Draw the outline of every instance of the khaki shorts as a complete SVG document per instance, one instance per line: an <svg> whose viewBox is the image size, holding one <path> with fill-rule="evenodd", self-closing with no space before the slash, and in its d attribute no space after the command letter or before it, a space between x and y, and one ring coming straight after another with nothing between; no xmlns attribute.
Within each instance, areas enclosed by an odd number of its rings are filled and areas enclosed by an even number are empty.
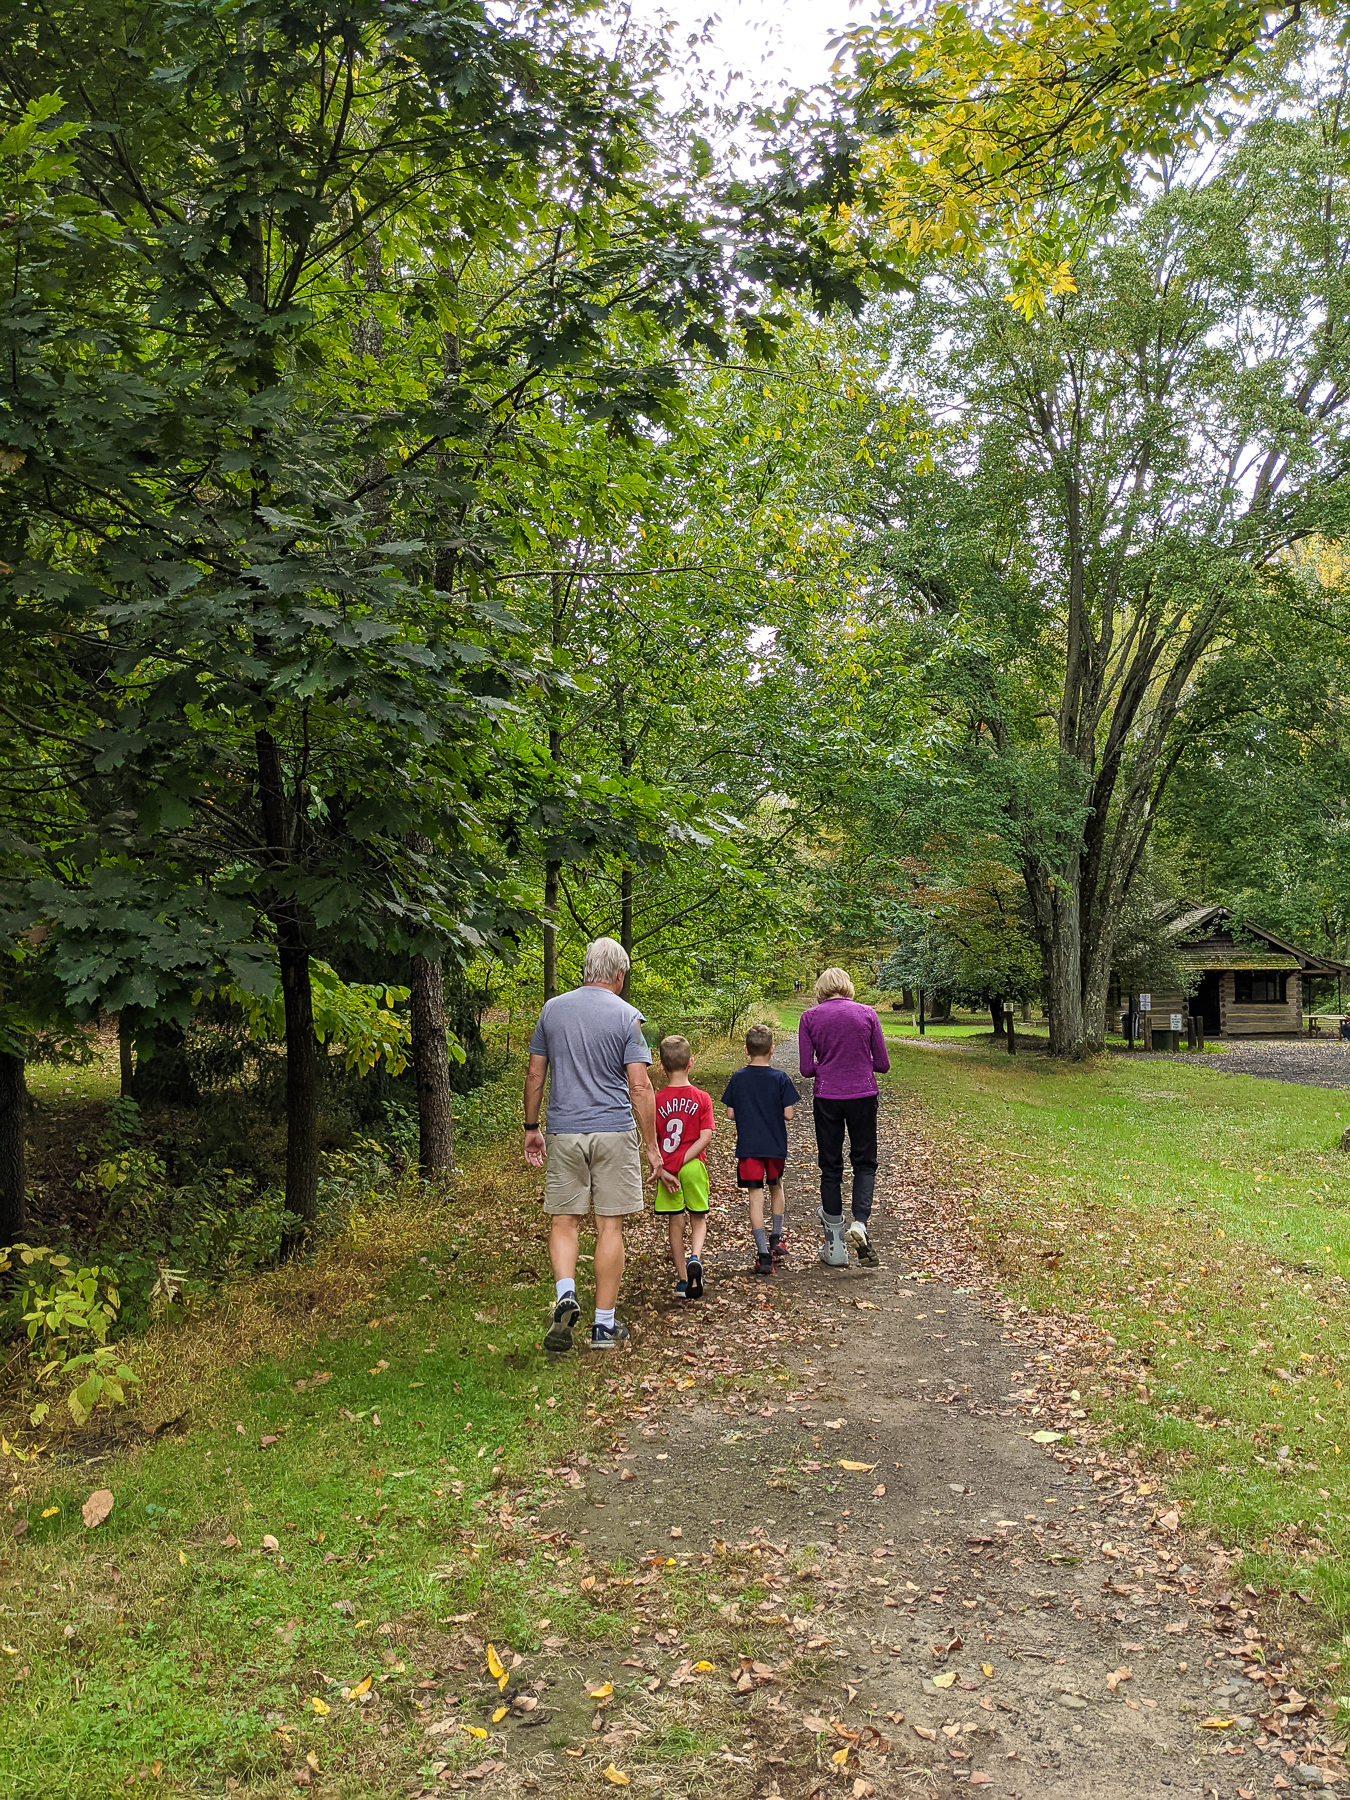
<svg viewBox="0 0 1350 1800"><path fill-rule="evenodd" d="M546 1138L547 1150L544 1208L548 1214L587 1216L593 1208L596 1216L624 1216L642 1211L644 1202L639 1135L635 1127L627 1132L549 1133Z"/></svg>

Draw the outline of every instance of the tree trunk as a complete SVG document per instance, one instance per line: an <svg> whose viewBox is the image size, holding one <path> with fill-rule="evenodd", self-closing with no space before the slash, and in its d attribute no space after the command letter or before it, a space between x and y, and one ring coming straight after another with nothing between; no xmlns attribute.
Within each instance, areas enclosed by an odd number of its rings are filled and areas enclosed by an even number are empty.
<svg viewBox="0 0 1350 1800"><path fill-rule="evenodd" d="M317 1047L314 1027L309 948L300 911L292 897L282 896L273 901L270 912L276 934L285 1024L287 1148L285 1188L286 1207L301 1223L283 1238L281 1256L289 1259L305 1247L317 1215L318 1165ZM278 875L293 862L281 751L270 731L259 730L255 735L260 807L273 873Z"/></svg>
<svg viewBox="0 0 1350 1800"><path fill-rule="evenodd" d="M133 1033L125 1013L118 1013L118 1030L120 1095L124 1098L130 1097L133 1089L134 1079Z"/></svg>
<svg viewBox="0 0 1350 1800"><path fill-rule="evenodd" d="M1047 1012L1049 1021L1050 1055L1081 1061L1088 1052L1084 1018L1083 950L1076 870L1067 876L1061 873L1051 874L1042 868L1036 871L1042 897L1038 915L1038 929L1045 960ZM1102 997L1104 1026L1104 991Z"/></svg>
<svg viewBox="0 0 1350 1800"><path fill-rule="evenodd" d="M625 864L621 874L621 908L620 943L630 959L630 965L624 977L622 998L628 1000L630 996L631 978L631 960L633 936L633 869Z"/></svg>
<svg viewBox="0 0 1350 1800"><path fill-rule="evenodd" d="M28 1104L23 1056L0 1052L0 1243L11 1245L25 1231L28 1221L26 1205L26 1135Z"/></svg>
<svg viewBox="0 0 1350 1800"><path fill-rule="evenodd" d="M550 860L545 864L543 942L543 998L546 1002L557 994L557 917L561 863L557 860Z"/></svg>
<svg viewBox="0 0 1350 1800"><path fill-rule="evenodd" d="M1004 1017L1002 996L998 995L990 999L989 1004L993 1026L993 1032L996 1037L1004 1036L1006 1031Z"/></svg>
<svg viewBox="0 0 1350 1800"><path fill-rule="evenodd" d="M419 1121L419 1166L423 1178L430 1181L453 1170L453 1122L444 1012L443 973L441 961L418 955L412 959L410 1006L413 1062Z"/></svg>

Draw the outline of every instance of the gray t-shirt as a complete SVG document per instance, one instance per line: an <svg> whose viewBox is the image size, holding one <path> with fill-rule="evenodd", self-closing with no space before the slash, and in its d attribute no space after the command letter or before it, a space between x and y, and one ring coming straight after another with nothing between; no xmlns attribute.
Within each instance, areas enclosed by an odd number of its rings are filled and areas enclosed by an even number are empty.
<svg viewBox="0 0 1350 1800"><path fill-rule="evenodd" d="M651 1054L638 1028L644 1015L609 989L588 984L546 1001L529 1044L530 1053L547 1057L549 1064L547 1126L550 1133L628 1132L635 1127L625 1071L628 1064L651 1062Z"/></svg>

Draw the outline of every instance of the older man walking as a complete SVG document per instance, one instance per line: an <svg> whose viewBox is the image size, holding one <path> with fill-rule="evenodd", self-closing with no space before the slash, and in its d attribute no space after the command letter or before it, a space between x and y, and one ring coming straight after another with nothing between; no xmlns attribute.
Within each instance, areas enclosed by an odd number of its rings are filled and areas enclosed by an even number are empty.
<svg viewBox="0 0 1350 1800"><path fill-rule="evenodd" d="M582 986L546 1001L532 1037L524 1094L525 1159L531 1167L547 1166L543 1207L550 1216L550 1254L557 1300L543 1347L552 1352L568 1351L581 1316L575 1282L580 1221L595 1211L595 1318L588 1347L603 1351L621 1346L630 1332L614 1315L624 1263L623 1218L642 1211L644 1178L639 1149L645 1147L649 1173L655 1179L662 1166L656 1138L654 1095L648 1072L651 1056L639 1029L644 1015L620 997L631 959L617 940L600 937L586 948ZM547 1136L540 1126L546 1074L549 1088Z"/></svg>

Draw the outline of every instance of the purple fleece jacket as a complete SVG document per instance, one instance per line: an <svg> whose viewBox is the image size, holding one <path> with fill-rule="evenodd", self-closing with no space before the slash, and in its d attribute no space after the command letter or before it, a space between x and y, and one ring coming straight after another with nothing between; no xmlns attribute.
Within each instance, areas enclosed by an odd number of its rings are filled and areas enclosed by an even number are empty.
<svg viewBox="0 0 1350 1800"><path fill-rule="evenodd" d="M890 1065L880 1022L874 1009L840 996L824 1000L802 1014L799 1027L799 1063L802 1076L816 1075L815 1097L843 1100L874 1095L879 1091L874 1072L888 1072Z"/></svg>

